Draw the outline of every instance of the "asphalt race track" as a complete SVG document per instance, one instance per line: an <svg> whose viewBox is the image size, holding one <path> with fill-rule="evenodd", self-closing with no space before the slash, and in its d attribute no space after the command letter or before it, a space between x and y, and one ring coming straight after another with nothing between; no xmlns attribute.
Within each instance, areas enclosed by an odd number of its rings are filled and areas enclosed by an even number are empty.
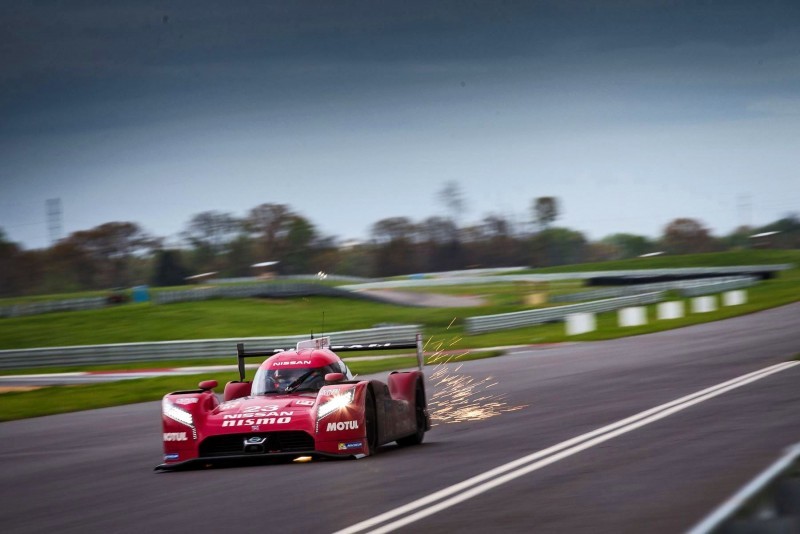
<svg viewBox="0 0 800 534"><path fill-rule="evenodd" d="M422 446L403 449L387 447L374 457L356 461L324 461L299 464L261 465L157 474L151 469L161 461L160 403L156 402L0 424L0 524L5 532L166 532L365 532L397 529L401 532L684 532L781 455L786 447L800 441L800 365L792 364L689 402L605 430L608 425L736 378L792 360L800 351L800 303L752 315L656 334L604 342L565 344L544 349L525 349L504 357L465 363L459 371L479 378L491 374L498 382L491 392L507 394L506 402L528 407L484 420L435 426ZM452 487L484 473L480 483ZM560 444L564 446L531 458L532 454ZM604 432L565 443L600 428ZM382 522L362 523L387 512Z"/></svg>

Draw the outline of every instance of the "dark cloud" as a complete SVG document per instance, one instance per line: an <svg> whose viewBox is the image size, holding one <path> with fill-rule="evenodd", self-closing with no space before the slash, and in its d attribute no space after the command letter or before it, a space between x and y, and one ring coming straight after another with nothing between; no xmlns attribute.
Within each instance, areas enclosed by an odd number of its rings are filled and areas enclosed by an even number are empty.
<svg viewBox="0 0 800 534"><path fill-rule="evenodd" d="M308 160L328 152L330 139L341 140L343 131L352 135L352 147L375 142L373 150L408 161L376 142L383 135L396 135L402 140L426 139L417 150L421 160L432 159L424 150L436 143L457 162L467 141L472 155L501 136L519 150L512 153L527 165L527 138L571 140L579 132L644 125L652 128L797 114L800 78L800 1L561 0L251 1L244 2L176 1L98 2L94 1L5 2L0 27L0 179L18 181L20 191L32 175L52 181L67 174L109 176L145 165L157 166L177 153L190 162L199 143L208 150L234 138L241 144L256 136L263 141L250 152L265 151L277 137L311 139L318 145ZM354 149L348 175L361 168L361 154ZM256 168L277 159L274 154L252 164ZM189 135L214 137L207 146ZM376 159L372 173L380 172L382 160ZM559 172L560 159L545 172ZM126 162L126 169L115 169L117 160ZM40 154L54 154L51 162Z"/></svg>

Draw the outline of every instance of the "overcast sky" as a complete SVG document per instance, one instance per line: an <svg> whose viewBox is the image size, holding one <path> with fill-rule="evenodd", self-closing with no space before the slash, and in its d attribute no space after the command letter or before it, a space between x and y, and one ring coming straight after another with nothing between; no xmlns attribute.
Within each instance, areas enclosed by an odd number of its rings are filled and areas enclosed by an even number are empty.
<svg viewBox="0 0 800 534"><path fill-rule="evenodd" d="M167 1L4 2L0 26L0 226L11 240L33 249L49 245L46 199L61 198L63 236L110 221L135 221L149 232L175 241L193 214L213 209L241 216L262 202L285 203L307 218L325 235L366 239L372 224L386 217L407 216L416 222L447 211L437 194L449 180L458 182L465 201L462 225L496 213L520 223L530 219L531 200L542 195L559 197L562 214L556 224L584 232L592 240L620 231L656 237L673 218L694 217L722 236L742 224L763 225L800 209L800 1L783 1L445 1L262 1L245 2Z"/></svg>

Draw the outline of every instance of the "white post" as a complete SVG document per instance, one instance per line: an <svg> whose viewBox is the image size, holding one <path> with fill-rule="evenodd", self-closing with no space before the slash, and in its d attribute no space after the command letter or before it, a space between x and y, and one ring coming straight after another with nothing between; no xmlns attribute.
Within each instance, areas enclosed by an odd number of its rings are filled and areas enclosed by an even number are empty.
<svg viewBox="0 0 800 534"><path fill-rule="evenodd" d="M664 320L675 319L683 317L685 312L684 301L671 301L669 302L662 302L657 305L657 314L659 320Z"/></svg>
<svg viewBox="0 0 800 534"><path fill-rule="evenodd" d="M702 296L692 299L692 313L704 313L713 311L717 310L716 297L712 295L707 296Z"/></svg>
<svg viewBox="0 0 800 534"><path fill-rule="evenodd" d="M639 326L647 323L646 308L642 306L630 307L623 308L618 311L618 323L620 327Z"/></svg>
<svg viewBox="0 0 800 534"><path fill-rule="evenodd" d="M566 335L576 335L596 330L596 321L595 314L591 313L575 313L567 315L566 320Z"/></svg>
<svg viewBox="0 0 800 534"><path fill-rule="evenodd" d="M734 290L723 293L723 306L732 306L744 304L747 300L747 293L743 290Z"/></svg>

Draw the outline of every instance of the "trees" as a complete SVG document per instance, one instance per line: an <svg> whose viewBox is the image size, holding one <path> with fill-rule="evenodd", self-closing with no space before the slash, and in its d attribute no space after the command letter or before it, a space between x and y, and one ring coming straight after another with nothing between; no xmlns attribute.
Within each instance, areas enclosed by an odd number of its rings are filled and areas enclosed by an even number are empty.
<svg viewBox="0 0 800 534"><path fill-rule="evenodd" d="M254 248L254 243L251 237L245 233L239 233L228 245L224 272L226 276L235 277L244 277L251 276L252 272L251 266L258 261Z"/></svg>
<svg viewBox="0 0 800 534"><path fill-rule="evenodd" d="M88 250L83 247L74 239L67 238L58 242L49 249L48 254L50 277L51 281L49 285L58 287L58 291L74 291L99 287L99 283L96 283L101 266L97 263Z"/></svg>
<svg viewBox="0 0 800 534"><path fill-rule="evenodd" d="M459 235L460 231L454 220L438 216L433 216L424 220L416 226L416 238L418 242L414 245L418 252L419 260L417 264L418 269L428 271L440 271L456 269L464 264L464 250Z"/></svg>
<svg viewBox="0 0 800 534"><path fill-rule="evenodd" d="M290 229L294 212L286 204L264 203L251 209L245 221L245 228L254 238L256 242L256 254L267 261L278 261L283 254L286 237Z"/></svg>
<svg viewBox="0 0 800 534"><path fill-rule="evenodd" d="M250 210L248 217L244 220L244 227L254 241L254 253L263 261L279 261L278 270L285 274L298 274L316 270L316 256L325 251L329 246L325 240L320 237L313 223L284 204L264 203Z"/></svg>
<svg viewBox="0 0 800 534"><path fill-rule="evenodd" d="M162 249L155 252L154 270L151 279L152 286L171 286L182 285L186 283L186 277L190 274L182 263L181 250L164 250Z"/></svg>
<svg viewBox="0 0 800 534"><path fill-rule="evenodd" d="M759 228L758 233L773 232L778 232L770 236L765 246L769 248L800 248L800 217L797 213L789 214L778 220L763 227Z"/></svg>
<svg viewBox="0 0 800 534"><path fill-rule="evenodd" d="M686 254L710 252L715 250L716 246L714 241L709 232L700 221L690 218L678 218L669 223L665 228L662 238L662 244L666 252L673 254Z"/></svg>
<svg viewBox="0 0 800 534"><path fill-rule="evenodd" d="M480 223L467 229L466 245L470 255L470 263L488 267L498 267L520 265L527 263L527 259L524 255L524 247L519 239L515 235L511 224L503 215L491 214L484 217Z"/></svg>
<svg viewBox="0 0 800 534"><path fill-rule="evenodd" d="M186 229L181 235L192 247L192 268L199 272L215 271L222 270L227 267L222 257L229 249L230 244L242 229L242 222L231 214L215 211L204 211L193 216L189 221Z"/></svg>
<svg viewBox="0 0 800 534"><path fill-rule="evenodd" d="M626 233L617 233L608 236L602 239L601 243L615 247L617 254L612 259L624 259L636 257L652 252L656 251L656 245L654 241L644 236Z"/></svg>
<svg viewBox="0 0 800 534"><path fill-rule="evenodd" d="M580 232L565 228L550 228L537 234L531 238L530 246L531 254L530 265L540 267L547 266L573 264L585 262L588 254L588 243L584 235Z"/></svg>
<svg viewBox="0 0 800 534"><path fill-rule="evenodd" d="M1 228L0 231L0 296L11 296L19 294L19 289L17 278L17 260L21 251L18 245L8 240Z"/></svg>
<svg viewBox="0 0 800 534"><path fill-rule="evenodd" d="M416 272L415 256L414 252L415 226L408 217L392 217L383 219L373 224L371 234L376 249L375 256L375 268L377 276L391 276Z"/></svg>
<svg viewBox="0 0 800 534"><path fill-rule="evenodd" d="M547 196L549 197L539 197L534 200L532 208L534 219L540 231L545 230L559 217L559 208L557 198Z"/></svg>
<svg viewBox="0 0 800 534"><path fill-rule="evenodd" d="M283 266L283 272L290 274L300 274L309 272L312 256L312 246L313 242L316 238L316 231L314 227L308 220L298 214L291 217L285 239L284 253L280 260Z"/></svg>
<svg viewBox="0 0 800 534"><path fill-rule="evenodd" d="M191 216L183 234L186 245L181 249L160 250L160 241L132 222L111 222L73 233L46 249L26 251L0 231L0 296L101 289L150 282L157 285L182 283L187 274L216 270L224 277L252 276L251 266L259 261L278 260L281 274L308 274L322 271L366 277L386 276L477 267L499 267L521 265L537 267L637 257L660 249L676 255L727 249L800 247L800 218L793 213L762 227L741 227L722 239L715 239L698 219L676 218L665 227L659 241L640 235L617 232L591 244L581 232L552 226L559 214L558 200L553 197L539 197L530 203L538 230L533 233L516 228L506 214L490 214L474 224L460 228L455 219L463 209L463 199L456 183L451 181L438 195L449 212L416 222L406 217L388 217L371 225L371 242L339 245L335 238L320 236L313 223L285 204L263 203L250 210L243 220L226 212L208 211Z"/></svg>
<svg viewBox="0 0 800 534"><path fill-rule="evenodd" d="M449 179L442 187L437 194L438 199L449 213L449 218L456 228L460 219L466 207L466 203L462 192L458 182Z"/></svg>
<svg viewBox="0 0 800 534"><path fill-rule="evenodd" d="M160 239L150 236L137 224L133 222L109 222L88 230L75 232L65 239L65 246L71 246L83 253L87 254L97 269L97 274L92 281L92 287L97 288L106 288L116 286L127 286L132 283L130 270L132 261L136 256L148 253L160 245Z"/></svg>

